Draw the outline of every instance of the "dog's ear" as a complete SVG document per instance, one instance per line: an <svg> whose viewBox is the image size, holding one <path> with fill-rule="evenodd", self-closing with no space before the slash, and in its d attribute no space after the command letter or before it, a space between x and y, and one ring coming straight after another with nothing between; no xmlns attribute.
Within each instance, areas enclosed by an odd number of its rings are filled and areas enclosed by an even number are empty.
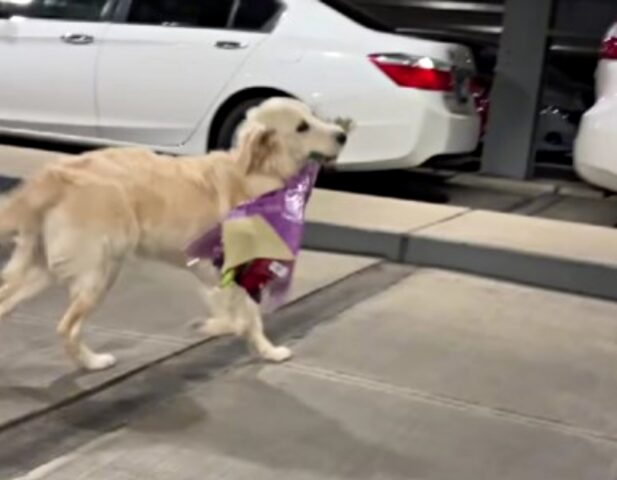
<svg viewBox="0 0 617 480"><path fill-rule="evenodd" d="M334 123L341 127L347 134L351 133L356 127L356 125L354 121L350 118L346 117L337 117L334 121Z"/></svg>
<svg viewBox="0 0 617 480"><path fill-rule="evenodd" d="M247 173L252 173L267 170L267 166L268 160L274 157L280 151L280 143L277 137L277 133L274 129L270 129L260 124L255 123L248 126L242 133L239 140L239 162Z"/></svg>

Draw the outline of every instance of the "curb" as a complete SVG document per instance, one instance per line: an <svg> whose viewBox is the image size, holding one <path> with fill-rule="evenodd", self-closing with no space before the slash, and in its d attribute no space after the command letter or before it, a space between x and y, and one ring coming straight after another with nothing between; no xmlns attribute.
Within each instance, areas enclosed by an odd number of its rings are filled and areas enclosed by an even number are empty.
<svg viewBox="0 0 617 480"><path fill-rule="evenodd" d="M381 231L371 231L317 222L308 221L305 226L302 246L311 249L346 254L353 254L380 258L402 264L402 248L404 236Z"/></svg>
<svg viewBox="0 0 617 480"><path fill-rule="evenodd" d="M474 245L453 241L434 239L412 234L401 234L364 230L320 223L308 222L305 231L303 246L310 249L350 254L375 256L394 262L419 266L446 269L559 291L603 299L617 301L617 269L600 264L503 248Z"/></svg>

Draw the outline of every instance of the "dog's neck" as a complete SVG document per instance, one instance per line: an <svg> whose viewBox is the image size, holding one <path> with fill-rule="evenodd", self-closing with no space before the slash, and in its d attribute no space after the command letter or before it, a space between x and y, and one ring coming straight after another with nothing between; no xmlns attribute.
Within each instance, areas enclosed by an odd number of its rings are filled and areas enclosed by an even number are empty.
<svg viewBox="0 0 617 480"><path fill-rule="evenodd" d="M250 198L256 198L276 190L283 188L285 185L285 180L279 177L275 177L270 175L255 173L254 174L250 174L245 177L245 184Z"/></svg>
<svg viewBox="0 0 617 480"><path fill-rule="evenodd" d="M255 154L255 152L245 148L239 148L232 151L232 156L242 171L244 178L247 192L251 198L256 198L269 192L283 188L288 180L298 173L299 168L294 168L294 164L300 164L301 162L282 162L277 161L269 162L262 158L249 157ZM266 154L273 155L289 156L288 152L282 150L280 146L276 148L271 148ZM258 152L262 155L265 153Z"/></svg>

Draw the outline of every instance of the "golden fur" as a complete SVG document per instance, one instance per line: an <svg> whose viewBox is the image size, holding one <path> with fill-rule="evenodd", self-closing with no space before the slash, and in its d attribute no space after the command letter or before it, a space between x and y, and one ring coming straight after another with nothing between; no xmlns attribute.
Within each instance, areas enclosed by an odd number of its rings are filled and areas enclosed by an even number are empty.
<svg viewBox="0 0 617 480"><path fill-rule="evenodd" d="M298 171L313 151L326 158L336 158L345 139L339 126L318 120L306 106L294 100L272 99L249 112L239 134L238 147L229 152L214 152L203 156L172 158L139 148L112 148L61 159L53 163L9 196L0 210L0 236L15 235L15 249L2 274L3 284L0 288L0 319L21 302L37 294L55 282L67 285L70 295L70 304L58 326L69 354L81 367L93 370L107 368L116 362L112 355L94 353L81 341L82 322L98 305L113 283L124 260L132 255L165 261L185 268L184 251L190 242L221 221L232 208L241 202L282 186L286 179ZM290 353L286 347L274 347L264 335L259 309L241 289L234 288L224 291L214 288L211 267L200 265L194 271L209 289L207 296L214 317L199 325L199 330L210 336L229 334L244 335L263 358L278 361L288 358Z"/></svg>

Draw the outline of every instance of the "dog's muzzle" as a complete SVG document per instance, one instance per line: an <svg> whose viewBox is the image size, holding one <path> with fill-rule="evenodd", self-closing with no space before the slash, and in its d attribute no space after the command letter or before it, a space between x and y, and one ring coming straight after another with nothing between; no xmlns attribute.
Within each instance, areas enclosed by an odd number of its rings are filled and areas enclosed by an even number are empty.
<svg viewBox="0 0 617 480"><path fill-rule="evenodd" d="M309 155L309 160L317 162L321 167L328 169L332 168L336 162L338 156L327 156L318 152L314 152Z"/></svg>

